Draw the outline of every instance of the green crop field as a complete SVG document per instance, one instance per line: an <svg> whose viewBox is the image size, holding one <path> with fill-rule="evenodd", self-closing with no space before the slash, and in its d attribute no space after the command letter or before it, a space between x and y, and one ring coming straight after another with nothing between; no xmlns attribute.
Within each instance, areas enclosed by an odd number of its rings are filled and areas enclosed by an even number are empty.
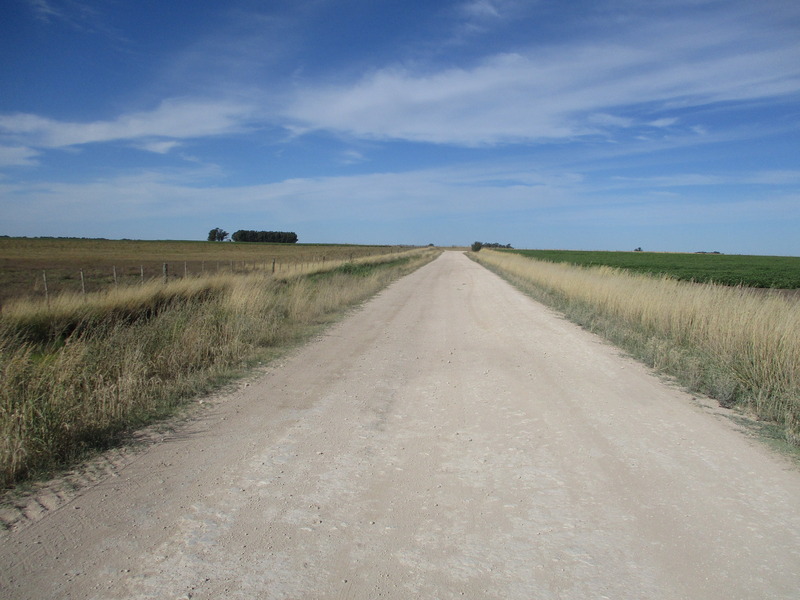
<svg viewBox="0 0 800 600"><path fill-rule="evenodd" d="M749 255L698 254L642 252L535 250L500 250L504 252L511 252L535 259L553 262L561 262L584 266L607 266L656 275L665 275L681 280L763 288L800 289L800 257L759 256Z"/></svg>

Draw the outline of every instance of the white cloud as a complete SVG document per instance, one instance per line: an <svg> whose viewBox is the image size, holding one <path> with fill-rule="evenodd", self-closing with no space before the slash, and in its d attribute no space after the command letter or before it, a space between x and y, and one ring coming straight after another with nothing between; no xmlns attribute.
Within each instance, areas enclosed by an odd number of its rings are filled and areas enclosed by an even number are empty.
<svg viewBox="0 0 800 600"><path fill-rule="evenodd" d="M125 114L114 120L83 123L59 121L31 114L0 115L0 134L7 138L20 140L29 146L51 148L66 147L89 143L123 140L136 140L156 137L163 138L184 139L241 132L246 128L253 111L251 106L235 102L182 99L164 100L155 110ZM163 140L157 148L165 148Z"/></svg>
<svg viewBox="0 0 800 600"><path fill-rule="evenodd" d="M181 174L150 172L82 183L50 182L0 185L0 211L9 227L20 222L40 223L43 227L52 223L55 217L64 227L77 225L86 220L96 223L121 222L138 219L193 218L199 215L228 214L268 214L272 220L296 223L313 221L350 219L354 222L384 222L401 219L441 215L459 215L492 214L499 210L517 210L561 205L579 180L571 175L546 175L533 172L524 165L443 168L400 173L379 173L338 177L297 178L266 184L230 187L198 186L195 170Z"/></svg>
<svg viewBox="0 0 800 600"><path fill-rule="evenodd" d="M640 177L625 177L621 176L613 177L612 181L622 184L623 187L648 188L678 187L710 186L731 184L735 182L734 178L711 174L688 173L684 174L679 173L662 176Z"/></svg>
<svg viewBox="0 0 800 600"><path fill-rule="evenodd" d="M625 227L634 226L651 227L656 224L660 227L675 225L697 226L710 225L750 224L765 221L777 220L790 221L800 219L800 197L795 194L768 198L756 197L748 197L738 200L709 200L701 202L692 202L681 196L668 197L663 196L657 201L600 205L581 210L579 214L569 211L554 220L581 220L587 223L602 224L606 223ZM709 229L708 234L719 235L715 229Z"/></svg>
<svg viewBox="0 0 800 600"><path fill-rule="evenodd" d="M489 0L473 0L462 5L462 11L469 16L481 18L486 17L499 17L500 13L494 3Z"/></svg>
<svg viewBox="0 0 800 600"><path fill-rule="evenodd" d="M181 143L177 141L165 141L148 141L137 144L140 149L159 154L166 154L176 147L180 147Z"/></svg>
<svg viewBox="0 0 800 600"><path fill-rule="evenodd" d="M301 126L313 129L331 129L366 138L391 138L442 143L473 145L534 137L559 137L573 134L573 129L554 115L552 109L544 108L547 100L543 99L537 108L534 97L547 95L546 87L532 77L532 71L543 71L518 55L501 55L488 60L472 70L450 69L427 75L416 74L400 69L388 69L380 71L351 86L305 90L285 114Z"/></svg>
<svg viewBox="0 0 800 600"><path fill-rule="evenodd" d="M800 184L800 170L772 170L755 173L746 177L746 183L766 185L796 185Z"/></svg>
<svg viewBox="0 0 800 600"><path fill-rule="evenodd" d="M368 159L360 152L356 150L351 149L345 151L341 153L340 158L340 163L346 165L360 164Z"/></svg>
<svg viewBox="0 0 800 600"><path fill-rule="evenodd" d="M0 214L7 231L51 231L83 236L89 222L96 232L113 231L120 237L136 237L143 234L130 223L156 222L171 235L191 238L204 232L195 230L199 219L221 223L219 215L268 220L301 232L325 223L329 231L335 222L366 232L400 222L433 223L454 219L480 232L489 222L502 223L502 231L518 230L520 218L530 223L596 227L598 219L605 219L617 229L642 224L682 223L715 226L724 217L725 222L788 221L800 219L800 204L796 193L765 194L763 189L729 198L716 187L744 181L767 184L798 181L797 171L711 176L692 174L622 180L610 184L567 171L537 171L525 160L391 173L289 179L266 184L223 187L197 185L208 174L194 170L153 172L81 183L52 182L34 183L0 183ZM668 194L661 193L672 186L702 186L695 189L679 187ZM455 241L464 232L450 231Z"/></svg>
<svg viewBox="0 0 800 600"><path fill-rule="evenodd" d="M27 0L27 2L38 18L44 21L49 21L52 17L63 18L61 11L57 9L47 0Z"/></svg>
<svg viewBox="0 0 800 600"><path fill-rule="evenodd" d="M660 118L647 123L648 126L659 128L666 128L672 126L678 122L678 118Z"/></svg>
<svg viewBox="0 0 800 600"><path fill-rule="evenodd" d="M489 56L468 67L418 70L406 67L384 67L355 81L331 86L310 85L300 89L284 113L298 129L330 130L370 139L398 139L469 146L572 137L596 132L599 118L612 127L633 125L627 112L634 107L648 107L643 124L664 128L677 122L669 113L678 108L696 107L723 102L787 98L800 93L800 46L777 38L772 45L764 35L730 27L709 31L706 23L674 22L657 24L612 41L591 41L575 45L547 46Z"/></svg>
<svg viewBox="0 0 800 600"><path fill-rule="evenodd" d="M638 189L647 188L651 189L679 187L759 185L774 186L795 185L800 184L800 170L767 170L741 173L716 174L710 173L676 173L660 176L650 176L634 177L616 176L611 178L611 188L621 187Z"/></svg>
<svg viewBox="0 0 800 600"><path fill-rule="evenodd" d="M36 158L40 155L37 151L27 147L15 146L0 146L0 166L33 166L38 164Z"/></svg>
<svg viewBox="0 0 800 600"><path fill-rule="evenodd" d="M149 218L187 218L205 214L265 214L281 222L302 223L311 221L352 219L356 222L382 222L413 217L417 219L447 215L469 216L524 212L544 215L553 210L574 214L576 219L584 211L609 203L605 193L611 193L617 204L650 206L663 188L695 186L710 187L744 183L765 184L796 183L800 178L797 171L743 173L729 176L696 174L632 178L617 178L607 183L588 180L578 173L567 171L537 171L526 161L504 162L500 164L477 164L394 173L379 173L333 177L294 178L267 184L228 187L198 186L198 181L209 175L204 171L149 172L83 183L0 184L0 209L5 215L4 220L15 221L23 217L48 221L58 214L58 221L79 223L84 219L102 222ZM660 207L671 202L685 202L683 196L674 195L656 202ZM718 197L712 188L710 197Z"/></svg>
<svg viewBox="0 0 800 600"><path fill-rule="evenodd" d="M587 120L590 123L606 127L616 127L627 128L634 125L634 120L630 118L613 115L605 113L596 113L588 116Z"/></svg>

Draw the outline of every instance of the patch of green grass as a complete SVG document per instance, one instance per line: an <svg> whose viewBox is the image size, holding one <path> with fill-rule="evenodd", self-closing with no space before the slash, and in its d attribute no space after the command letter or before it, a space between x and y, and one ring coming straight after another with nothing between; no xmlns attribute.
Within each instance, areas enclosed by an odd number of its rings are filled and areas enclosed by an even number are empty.
<svg viewBox="0 0 800 600"><path fill-rule="evenodd" d="M709 254L705 253L690 254L680 253L630 252L545 250L502 250L502 252L514 253L531 258L552 262L560 262L583 266L606 266L659 276L664 275L680 280L733 286L740 285L748 287L788 289L800 289L800 257Z"/></svg>

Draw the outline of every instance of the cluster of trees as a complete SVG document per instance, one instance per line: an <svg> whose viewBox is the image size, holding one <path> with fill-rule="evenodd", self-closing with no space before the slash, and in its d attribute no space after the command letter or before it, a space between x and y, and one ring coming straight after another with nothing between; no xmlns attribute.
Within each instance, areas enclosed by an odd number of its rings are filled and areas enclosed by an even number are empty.
<svg viewBox="0 0 800 600"><path fill-rule="evenodd" d="M266 231L239 230L233 233L232 240L235 242L258 242L281 243L297 243L298 237L296 233L292 232Z"/></svg>
<svg viewBox="0 0 800 600"><path fill-rule="evenodd" d="M259 242L282 243L297 243L298 237L296 233L292 232L263 231L243 230L238 230L232 235L231 239L235 242ZM220 242L228 240L229 234L221 228L215 228L209 231L208 241Z"/></svg>
<svg viewBox="0 0 800 600"><path fill-rule="evenodd" d="M229 233L220 228L215 228L210 231L208 237L208 241L225 241L228 237Z"/></svg>
<svg viewBox="0 0 800 600"><path fill-rule="evenodd" d="M504 245L499 243L484 243L479 241L475 241L471 246L472 252L478 252L482 248L486 247L487 248L501 248L512 249L512 245L508 244Z"/></svg>

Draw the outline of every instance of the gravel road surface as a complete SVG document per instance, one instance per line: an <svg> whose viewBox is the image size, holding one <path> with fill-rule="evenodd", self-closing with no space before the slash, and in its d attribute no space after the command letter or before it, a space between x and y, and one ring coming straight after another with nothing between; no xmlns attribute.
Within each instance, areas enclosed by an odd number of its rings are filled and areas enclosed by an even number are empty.
<svg viewBox="0 0 800 600"><path fill-rule="evenodd" d="M728 417L664 382L602 341L535 303L460 253L448 252L429 265L399 281L317 339L234 392L211 399L199 415L146 449L110 460L108 471L79 492L40 499L40 512L0 534L0 594L1 598L194 599L418 598L529 599L797 599L800 595L800 471L736 428Z"/></svg>

